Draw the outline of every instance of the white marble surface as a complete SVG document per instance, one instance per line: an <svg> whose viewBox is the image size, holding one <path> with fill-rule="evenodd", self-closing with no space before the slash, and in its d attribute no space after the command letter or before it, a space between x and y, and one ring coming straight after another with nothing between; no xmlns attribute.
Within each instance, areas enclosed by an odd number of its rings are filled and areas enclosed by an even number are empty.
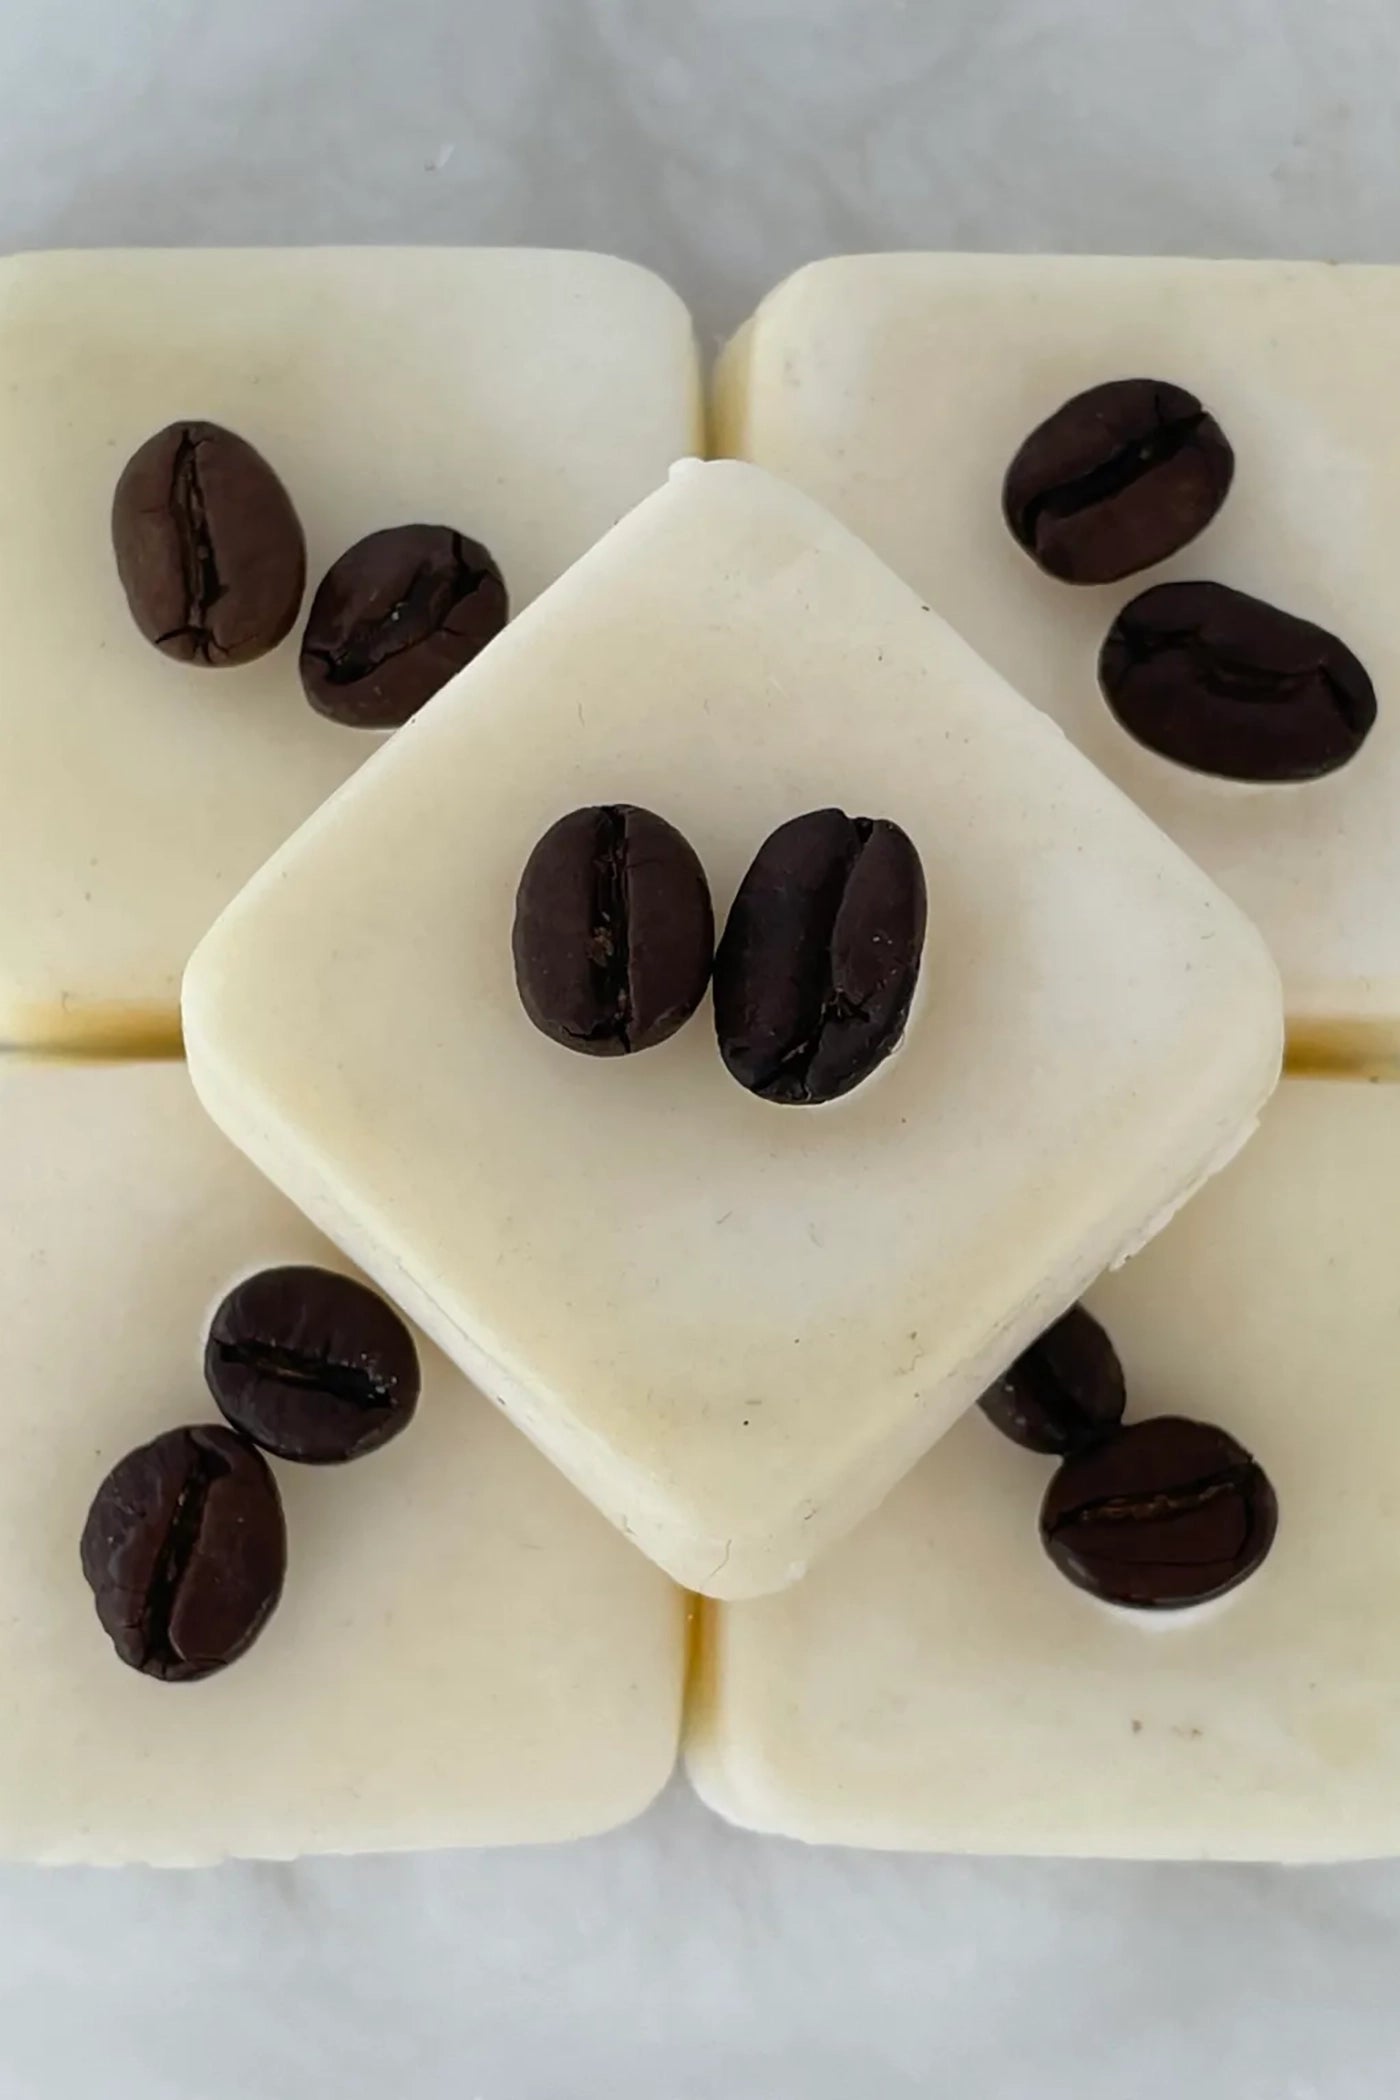
<svg viewBox="0 0 1400 2100"><path fill-rule="evenodd" d="M570 242L612 248L662 269L690 299L711 342L798 261L839 249L925 244L1400 258L1394 167L1400 104L1400 13L1386 0L701 0L242 0L9 0L0 11L0 246L345 239ZM896 2100L932 2092L1005 2100L1380 2100L1395 2089L1400 1865L1284 1872L915 1860L817 1852L731 1834L678 1789L631 1831L562 1851L220 1869L193 1875L0 1872L0 2097L13 2100L565 2100L616 2093L633 2100Z"/></svg>

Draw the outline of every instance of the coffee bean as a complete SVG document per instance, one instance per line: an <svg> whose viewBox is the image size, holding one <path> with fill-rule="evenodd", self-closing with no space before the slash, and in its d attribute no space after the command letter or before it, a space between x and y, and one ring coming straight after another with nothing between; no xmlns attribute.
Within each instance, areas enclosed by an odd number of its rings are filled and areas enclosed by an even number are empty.
<svg viewBox="0 0 1400 2100"><path fill-rule="evenodd" d="M1233 452L1221 429L1193 395L1176 385L1148 379L1127 379L1099 385L1070 399L1026 438L1005 474L1003 512L1016 540L1048 574L1071 584L1110 583L1161 561L1192 540L1212 520L1228 493L1234 470Z"/></svg>
<svg viewBox="0 0 1400 2100"><path fill-rule="evenodd" d="M1066 1459L1056 1472L1043 1502L1040 1520L1042 1539L1055 1565L1076 1585L1111 1603L1168 1610L1203 1602L1233 1588L1256 1570L1273 1544L1278 1506L1272 1486L1255 1459L1224 1431L1186 1418L1162 1415L1128 1427L1088 1450Z"/></svg>
<svg viewBox="0 0 1400 2100"><path fill-rule="evenodd" d="M642 1050L665 1042L694 1013L709 980L714 948L713 910L704 870L687 840L665 820L642 808L616 805L578 809L556 822L533 849L518 887L513 935L514 971L523 1006L535 1025L555 1043L590 1055L609 1056Z"/></svg>
<svg viewBox="0 0 1400 2100"><path fill-rule="evenodd" d="M81 1567L95 1598L98 1617L122 1661L144 1674L169 1682L198 1680L236 1660L250 1647L280 1599L286 1567L285 1524L277 1487L265 1460L241 1438L219 1425L172 1429L127 1455L108 1473L91 1505L81 1539Z"/></svg>
<svg viewBox="0 0 1400 2100"><path fill-rule="evenodd" d="M508 598L501 572L486 547L444 526L406 525L378 531L357 542L332 565L315 593L303 639L299 668L306 694L316 711L348 727L390 729L407 721L490 642L508 622Z"/></svg>
<svg viewBox="0 0 1400 2100"><path fill-rule="evenodd" d="M267 462L244 439L210 422L173 423L140 446L121 474L114 495L111 527L118 574L140 633L165 653L186 663L215 667L243 664L262 656L283 640L295 622L305 586L305 546L301 526L285 489Z"/></svg>
<svg viewBox="0 0 1400 2100"><path fill-rule="evenodd" d="M978 1405L991 1422L1014 1442L1034 1452L1059 1456L1090 1448L1118 1427L1126 1405L1123 1369L1109 1336L1083 1307L1076 1305L1044 1332L982 1396Z"/></svg>
<svg viewBox="0 0 1400 2100"><path fill-rule="evenodd" d="M1119 614L1100 653L1099 680L1110 708L1127 732L1156 753L1188 768L1238 781L1302 783L1332 772L1355 756L1377 718L1376 694L1366 671L1347 646L1323 629L1223 585L1207 582L1162 584L1138 596Z"/></svg>
<svg viewBox="0 0 1400 2100"><path fill-rule="evenodd" d="M422 1382L415 1343L404 1321L382 1297L350 1277L313 1266L287 1266L260 1271L233 1288L213 1316L205 1352L205 1376L216 1403L233 1427L279 1458L311 1464L336 1464L373 1452L403 1430L412 1419Z"/></svg>
<svg viewBox="0 0 1400 2100"><path fill-rule="evenodd" d="M926 925L926 896L922 866L912 842L897 825L825 808L791 820L774 831L760 849L739 887L716 955L714 985L716 1028L723 1062L740 1083L766 1100L787 1104L817 1104L834 1100L858 1086L895 1048L902 1035L917 981Z"/></svg>

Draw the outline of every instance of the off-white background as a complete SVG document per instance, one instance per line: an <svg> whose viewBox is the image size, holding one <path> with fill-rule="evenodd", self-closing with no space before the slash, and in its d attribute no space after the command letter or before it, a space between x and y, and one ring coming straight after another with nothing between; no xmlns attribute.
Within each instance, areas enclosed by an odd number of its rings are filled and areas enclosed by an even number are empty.
<svg viewBox="0 0 1400 2100"><path fill-rule="evenodd" d="M224 0L0 0L0 249L77 244L344 240L567 243L610 248L661 269L691 301L712 343L786 270L824 251L908 245L1103 249L1400 259L1400 8L1386 0ZM1400 1865L1304 1872L904 1860L810 1852L727 1832L679 1788L633 1830L561 1852L233 1867L190 1877L0 1870L0 2100L845 2100L1125 2100L1380 2100L1400 2083Z"/></svg>

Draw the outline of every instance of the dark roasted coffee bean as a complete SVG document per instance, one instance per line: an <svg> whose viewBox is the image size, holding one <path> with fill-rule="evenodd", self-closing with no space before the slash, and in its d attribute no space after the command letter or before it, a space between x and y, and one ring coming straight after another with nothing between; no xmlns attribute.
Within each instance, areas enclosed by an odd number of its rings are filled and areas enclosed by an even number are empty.
<svg viewBox="0 0 1400 2100"><path fill-rule="evenodd" d="M1378 702L1370 678L1353 652L1327 631L1237 591L1210 582L1162 584L1138 596L1119 614L1100 653L1099 680L1110 707L1125 730L1151 750L1188 768L1234 780L1272 783L1309 781L1333 771L1355 756L1375 722Z"/></svg>
<svg viewBox="0 0 1400 2100"><path fill-rule="evenodd" d="M486 547L444 526L406 525L374 532L354 545L334 563L315 592L303 639L299 668L307 697L318 712L346 726L388 730L405 723L501 631L508 619L508 597L501 573Z"/></svg>
<svg viewBox="0 0 1400 2100"><path fill-rule="evenodd" d="M1273 1543L1278 1506L1272 1486L1256 1460L1223 1430L1180 1417L1160 1416L1130 1426L1059 1466L1041 1507L1042 1541L1057 1566L1072 1582L1111 1603L1167 1610L1204 1602L1233 1588L1257 1569Z"/></svg>
<svg viewBox="0 0 1400 2100"><path fill-rule="evenodd" d="M350 1277L313 1266L286 1266L255 1273L230 1291L212 1318L205 1353L205 1377L218 1406L234 1427L279 1458L311 1464L338 1464L374 1451L407 1427L417 1405L421 1380L416 1345L403 1319L381 1296Z"/></svg>
<svg viewBox="0 0 1400 2100"><path fill-rule="evenodd" d="M1112 1432L1120 1422L1125 1408L1125 1381L1119 1358L1105 1330L1078 1304L1044 1332L982 1396L979 1405L990 1421L1013 1441L1034 1452L1060 1456L1086 1449Z"/></svg>
<svg viewBox="0 0 1400 2100"><path fill-rule="evenodd" d="M1219 426L1193 395L1174 385L1149 379L1127 379L1099 385L1069 400L1026 438L1009 467L1003 487L1003 511L1014 537L1042 568L1065 583L1090 584L1113 582L1165 559L1195 537L1212 519L1227 495L1235 466L1232 450Z"/></svg>
<svg viewBox="0 0 1400 2100"><path fill-rule="evenodd" d="M183 422L170 425L142 445L123 470L114 495L111 525L118 572L134 619L142 634L166 654L188 663L216 667L243 664L271 651L293 627L304 591L306 562L302 529L285 489L267 462L244 439L212 423Z"/></svg>
<svg viewBox="0 0 1400 2100"><path fill-rule="evenodd" d="M715 961L715 1018L720 1051L728 1070L747 1089L774 1103L819 1105L855 1089L890 1053L901 1039L918 976L926 923L926 891L920 859L909 837L895 824L824 809L793 819L770 834L747 871L731 909Z"/></svg>
<svg viewBox="0 0 1400 2100"><path fill-rule="evenodd" d="M695 1012L709 980L715 942L712 906L704 870L689 843L670 824L645 809L619 805L576 809L547 830L530 855L517 892L513 945L516 981L527 1015L546 1036L565 1047L600 1057L638 1051L663 1043Z"/></svg>
<svg viewBox="0 0 1400 2100"><path fill-rule="evenodd" d="M286 1572L286 1534L280 1497L268 1464L243 1439L219 1425L172 1429L127 1455L110 1471L93 1500L81 1538L81 1565L96 1602L97 1613L121 1660L140 1672L171 1683L202 1678L236 1660L252 1644L279 1600Z"/></svg>

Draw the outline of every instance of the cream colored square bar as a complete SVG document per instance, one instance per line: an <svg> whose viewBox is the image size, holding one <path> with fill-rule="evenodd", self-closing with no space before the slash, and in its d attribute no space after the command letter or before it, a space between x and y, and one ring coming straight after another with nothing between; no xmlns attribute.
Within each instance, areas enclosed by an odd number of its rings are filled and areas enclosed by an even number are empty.
<svg viewBox="0 0 1400 2100"><path fill-rule="evenodd" d="M248 667L211 671L172 663L137 633L117 579L109 526L113 489L127 457L153 432L182 417L221 421L257 446L284 482L307 532L309 596L333 559L370 530L411 521L453 525L492 548L517 610L554 579L696 444L698 385L690 320L674 293L640 268L604 256L505 250L357 250L52 253L0 263L0 1043L52 1048L169 1044L176 1033L179 977L193 945L249 874L384 739L328 722L309 708L296 671L301 622L280 649Z"/></svg>
<svg viewBox="0 0 1400 2100"><path fill-rule="evenodd" d="M346 1264L207 1122L179 1064L12 1068L0 1083L0 1378L6 1397L6 1464L0 1476L0 1667L7 1715L0 1737L0 1854L43 1862L195 1864L219 1859L562 1839L599 1830L637 1815L668 1777L678 1740L684 1652L684 1602L421 1337L424 1390L413 1424L380 1454L331 1470L275 1464L289 1528L289 1570L282 1602L248 1655L205 1683L164 1686L119 1664L99 1627L77 1549L88 1502L105 1472L128 1449L181 1422L218 1419L200 1373L205 1329L214 1306L238 1277L276 1262Z"/></svg>
<svg viewBox="0 0 1400 2100"><path fill-rule="evenodd" d="M975 1411L799 1589L781 1598L708 1612L706 1667L689 1752L692 1777L709 1804L742 1825L825 1843L948 1851L1309 1861L1400 1852L1400 1672L1393 1605L1400 1592L1400 1411L1395 1404L1400 1345L1400 1093L1290 1078L1266 1113L1258 1139L1139 1256L1088 1295L1126 1365L1129 1420L1162 1411L1190 1414L1225 1427L1257 1455L1278 1490L1280 1528L1270 1557L1245 1585L1210 1607L1158 1618L1104 1606L1067 1583L1042 1552L1035 1518L1053 1463L1013 1446Z"/></svg>
<svg viewBox="0 0 1400 2100"><path fill-rule="evenodd" d="M1400 420L1393 411L1400 356L1400 270L1324 264L913 254L844 258L807 267L771 294L722 359L716 387L719 448L758 462L808 491L863 537L1188 851L1259 924L1282 967L1293 1057L1323 1068L1400 1071L1400 636L1394 616L1394 519L1400 480ZM1096 655L1113 617L1139 589L1171 578L1220 580L1330 628L1362 658L1379 692L1380 719L1360 754L1335 776L1302 786L1250 787L1198 776L1140 747L1114 721L1097 687ZM1237 454L1233 489L1214 523L1171 561L1111 587L1071 587L1043 575L1014 542L1000 514L1001 477L1024 436L1069 396L1096 382L1128 376L1163 378L1193 390L1217 416Z"/></svg>
<svg viewBox="0 0 1400 2100"><path fill-rule="evenodd" d="M1224 897L859 543L808 500L752 468L689 463L528 611L258 876L197 951L185 984L191 1075L217 1121L651 1555L690 1588L735 1597L780 1587L877 1502L1018 1348L1238 1146L1274 1082L1281 1044L1277 978L1261 942ZM707 868L721 915L758 843L783 819L830 803L903 824L924 857L930 896L928 951L905 1045L861 1090L826 1109L780 1108L745 1093L722 1068L707 1007L664 1047L618 1061L579 1057L548 1042L527 1022L512 979L511 920L519 873L539 835L573 806L625 800L658 810L683 830Z"/></svg>

